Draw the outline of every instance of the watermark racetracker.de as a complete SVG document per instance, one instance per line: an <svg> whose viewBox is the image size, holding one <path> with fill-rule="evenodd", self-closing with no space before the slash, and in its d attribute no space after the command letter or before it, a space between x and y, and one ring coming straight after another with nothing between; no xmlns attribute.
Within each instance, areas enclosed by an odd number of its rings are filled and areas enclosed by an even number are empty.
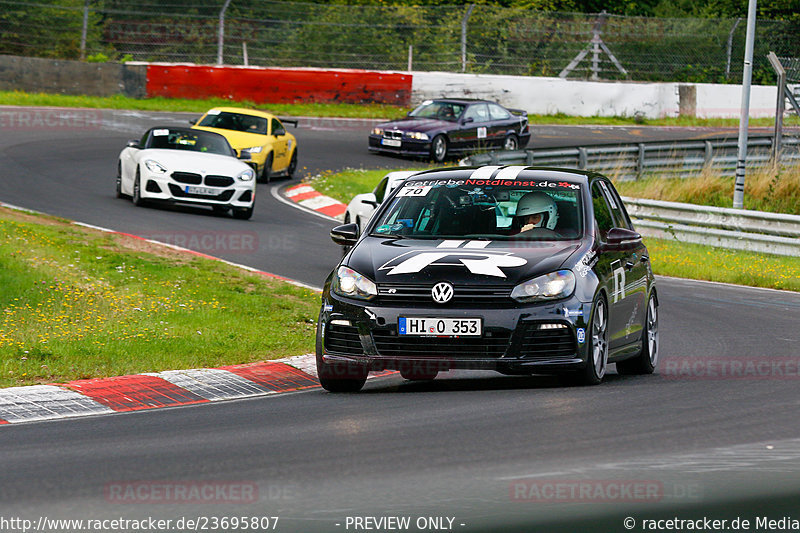
<svg viewBox="0 0 800 533"><path fill-rule="evenodd" d="M553 504L578 503L598 503L602 504L631 503L658 503L682 501L701 501L703 494L701 484L693 482L647 479L552 479L524 478L512 480L508 485L509 499L514 502Z"/></svg>
<svg viewBox="0 0 800 533"><path fill-rule="evenodd" d="M88 131L99 130L103 123L103 111L95 109L56 109L40 108L36 109L26 108L0 108L0 131Z"/></svg>
<svg viewBox="0 0 800 533"><path fill-rule="evenodd" d="M800 379L800 357L784 356L780 357L764 356L701 356L697 357L683 356L663 358L658 373L666 379L724 380L758 379L773 380L789 380Z"/></svg>

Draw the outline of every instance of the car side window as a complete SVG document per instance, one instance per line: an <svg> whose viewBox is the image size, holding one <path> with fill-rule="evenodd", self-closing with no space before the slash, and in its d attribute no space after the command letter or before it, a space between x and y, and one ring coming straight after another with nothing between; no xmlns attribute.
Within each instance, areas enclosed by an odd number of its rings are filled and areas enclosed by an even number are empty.
<svg viewBox="0 0 800 533"><path fill-rule="evenodd" d="M142 137L140 141L139 142L139 147L141 148L145 148L148 138L150 131L147 131Z"/></svg>
<svg viewBox="0 0 800 533"><path fill-rule="evenodd" d="M272 135L276 136L285 134L285 130L282 125L280 121L275 118L271 119L271 126L270 130Z"/></svg>
<svg viewBox="0 0 800 533"><path fill-rule="evenodd" d="M382 202L385 194L388 181L388 178L383 178L373 192L377 202L380 203Z"/></svg>
<svg viewBox="0 0 800 533"><path fill-rule="evenodd" d="M599 181L600 185L609 201L612 213L615 219L615 226L618 227L628 229L633 229L630 219L617 193L612 186L604 181Z"/></svg>
<svg viewBox="0 0 800 533"><path fill-rule="evenodd" d="M605 196L602 190L600 181L595 181L592 186L591 190L592 194L592 199L595 222L599 238L605 242L608 231L615 226L615 223Z"/></svg>
<svg viewBox="0 0 800 533"><path fill-rule="evenodd" d="M469 107L466 111L464 115L464 119L472 118L474 122L485 122L489 120L489 113L486 104L476 104Z"/></svg>
<svg viewBox="0 0 800 533"><path fill-rule="evenodd" d="M511 118L511 114L497 104L489 104L489 112L491 120L505 120Z"/></svg>

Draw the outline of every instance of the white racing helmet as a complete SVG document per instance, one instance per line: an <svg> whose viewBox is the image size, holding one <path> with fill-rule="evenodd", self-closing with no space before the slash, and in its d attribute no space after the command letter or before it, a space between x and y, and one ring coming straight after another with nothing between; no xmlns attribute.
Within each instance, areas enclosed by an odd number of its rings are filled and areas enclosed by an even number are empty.
<svg viewBox="0 0 800 533"><path fill-rule="evenodd" d="M516 208L515 217L523 217L538 214L543 214L542 220L537 227L545 227L553 231L558 221L558 211L555 201L546 193L539 191L535 191L525 194L519 201Z"/></svg>

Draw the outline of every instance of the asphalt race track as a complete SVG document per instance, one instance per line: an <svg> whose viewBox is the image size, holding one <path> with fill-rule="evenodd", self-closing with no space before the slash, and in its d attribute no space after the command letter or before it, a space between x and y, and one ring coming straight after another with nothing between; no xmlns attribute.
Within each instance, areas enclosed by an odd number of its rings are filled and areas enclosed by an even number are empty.
<svg viewBox="0 0 800 533"><path fill-rule="evenodd" d="M643 531L643 519L696 518L749 520L753 532L757 517L800 519L800 375L796 364L800 295L670 279L659 279L661 358L658 374L642 377L608 375L604 385L586 388L564 387L550 377L517 378L491 373L450 372L431 383L409 383L394 375L369 381L361 394L331 395L319 389L252 400L3 427L0 431L0 517L89 519L93 518L280 517L276 531L356 531L354 517L411 517L410 531ZM256 233L258 246L249 250L216 248L198 250L319 286L340 255L327 236L333 223L281 203L270 194L270 185L259 185L254 219L244 222L194 209L142 209L114 197L115 159L126 140L139 136L149 125L181 123L195 115L104 111L100 125L83 128L4 127L0 133L0 201L134 234L168 239L205 232ZM347 167L407 167L416 163L366 152L366 121L327 121L297 128L302 174ZM208 482L257 488L257 498L244 501L221 496L213 503L153 503L140 496L135 504L115 497L114 487L137 482L179 485ZM535 127L534 136L537 146L562 146L592 142L652 139L708 138L721 132L703 129ZM635 520L633 529L622 524L626 516Z"/></svg>

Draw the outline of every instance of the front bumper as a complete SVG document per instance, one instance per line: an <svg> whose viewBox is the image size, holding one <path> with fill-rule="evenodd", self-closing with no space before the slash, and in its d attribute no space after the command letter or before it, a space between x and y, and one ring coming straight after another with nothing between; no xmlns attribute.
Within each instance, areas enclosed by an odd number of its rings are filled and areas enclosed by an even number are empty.
<svg viewBox="0 0 800 533"><path fill-rule="evenodd" d="M458 307L393 307L349 300L331 293L325 295L319 327L317 354L325 363L357 364L373 371L418 368L441 371L453 369L495 370L505 373L556 373L580 369L586 363L588 350L588 322L591 311L591 303L582 302L574 297L555 303L529 305L511 304L486 308ZM483 332L480 337L441 337L398 335L398 317L482 318Z"/></svg>
<svg viewBox="0 0 800 533"><path fill-rule="evenodd" d="M173 175L180 175L179 171L160 174L147 171L141 174L141 197L148 200L211 206L219 205L248 208L253 205L255 196L255 180L244 182L231 177L232 184L227 182L219 177L213 177L217 181L211 181L209 176L200 179L199 183L189 183L185 178L177 179ZM197 194L189 191L188 187L201 187L211 190L213 194Z"/></svg>
<svg viewBox="0 0 800 533"><path fill-rule="evenodd" d="M382 144L383 136L369 135L369 149L371 152L388 153L406 156L430 156L431 140L415 140L406 138L400 139L400 146L389 146Z"/></svg>

